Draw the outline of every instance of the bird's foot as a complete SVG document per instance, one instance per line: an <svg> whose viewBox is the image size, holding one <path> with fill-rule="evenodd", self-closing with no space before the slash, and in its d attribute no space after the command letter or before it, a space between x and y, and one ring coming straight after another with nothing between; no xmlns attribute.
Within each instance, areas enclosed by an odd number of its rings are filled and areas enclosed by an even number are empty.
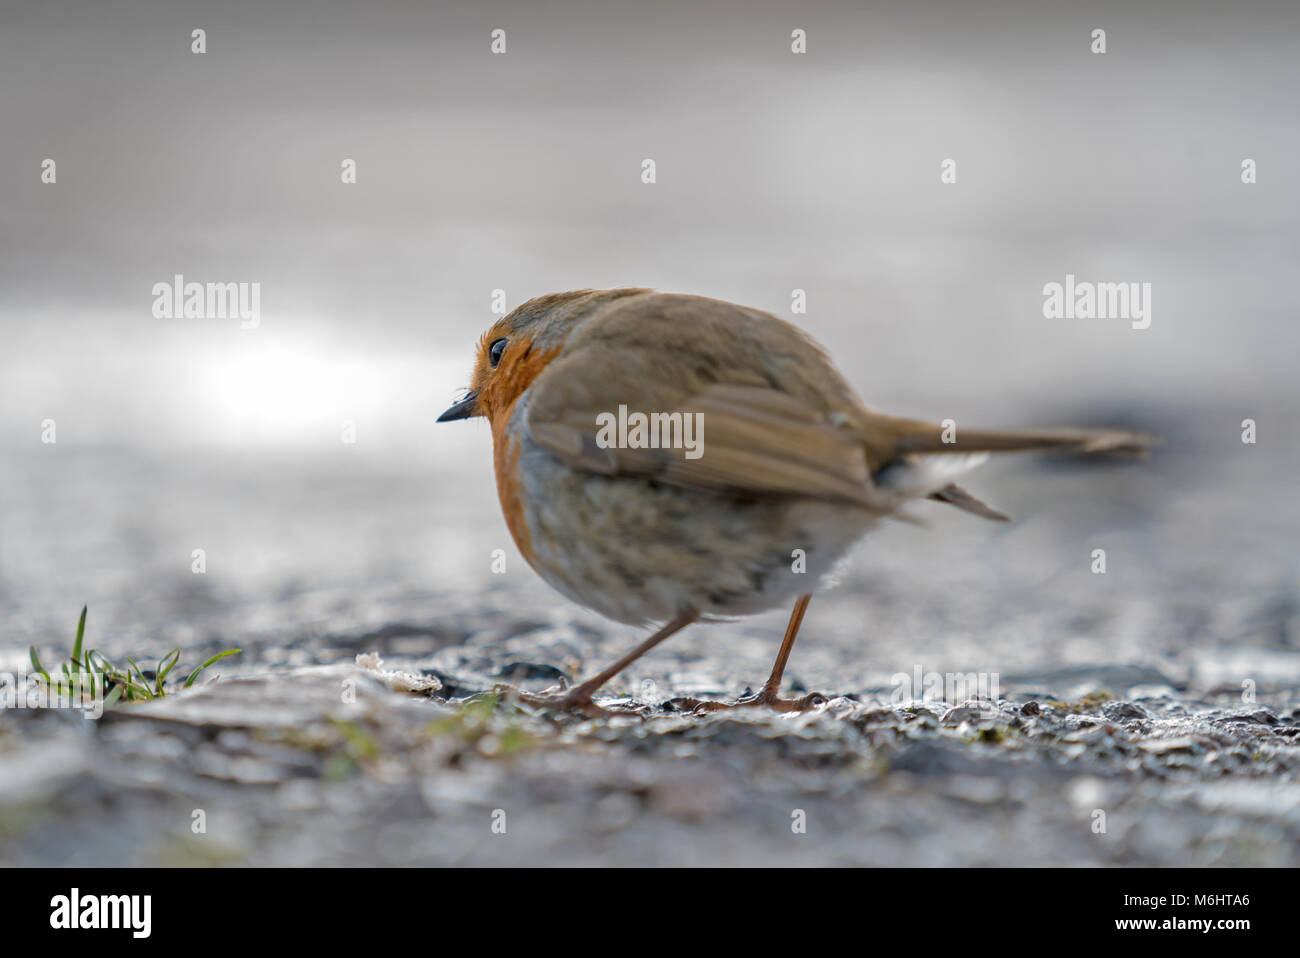
<svg viewBox="0 0 1300 958"><path fill-rule="evenodd" d="M744 696L732 702L723 702L690 698L673 699L673 704L681 711L703 714L749 706L763 706L777 712L803 712L828 702L826 696L816 692L797 698L782 698L773 690L765 689L758 693Z"/></svg>
<svg viewBox="0 0 1300 958"><path fill-rule="evenodd" d="M540 693L528 693L509 685L499 684L494 688L495 694L531 707L556 712L570 712L601 718L639 714L635 708L608 709L595 703L593 697L594 690L579 685L567 690L550 690Z"/></svg>

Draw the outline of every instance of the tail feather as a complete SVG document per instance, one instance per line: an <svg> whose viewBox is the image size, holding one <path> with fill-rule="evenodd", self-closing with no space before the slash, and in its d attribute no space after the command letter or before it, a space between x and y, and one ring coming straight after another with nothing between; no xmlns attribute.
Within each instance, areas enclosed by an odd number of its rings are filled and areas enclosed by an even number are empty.
<svg viewBox="0 0 1300 958"><path fill-rule="evenodd" d="M930 494L927 498L947 503L978 516L997 521L1010 522L1010 517L998 511L970 494L955 484L949 484L943 488Z"/></svg>
<svg viewBox="0 0 1300 958"><path fill-rule="evenodd" d="M863 430L863 438L875 470L910 454L963 454L1058 449L1136 457L1143 457L1157 441L1155 437L1118 429L988 430L965 429L959 426L949 429L939 424L872 413Z"/></svg>
<svg viewBox="0 0 1300 958"><path fill-rule="evenodd" d="M904 498L925 498L947 503L975 515L998 521L1009 521L1008 517L951 482L953 477L978 465L989 453L1052 449L1143 458L1158 441L1155 437L1118 429L994 430L972 430L872 413L859 430L873 477L880 486Z"/></svg>

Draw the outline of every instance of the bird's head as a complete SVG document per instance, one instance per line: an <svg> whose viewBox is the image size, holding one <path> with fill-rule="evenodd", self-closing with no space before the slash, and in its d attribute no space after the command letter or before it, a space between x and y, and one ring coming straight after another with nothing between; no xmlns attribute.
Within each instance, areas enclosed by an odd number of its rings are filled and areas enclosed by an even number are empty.
<svg viewBox="0 0 1300 958"><path fill-rule="evenodd" d="M644 293L649 290L627 288L608 290L579 290L537 297L523 304L508 315L496 321L479 340L468 393L437 418L441 422L483 416L493 423L512 409L516 401L549 364L561 355L573 331L606 304L629 295Z"/></svg>

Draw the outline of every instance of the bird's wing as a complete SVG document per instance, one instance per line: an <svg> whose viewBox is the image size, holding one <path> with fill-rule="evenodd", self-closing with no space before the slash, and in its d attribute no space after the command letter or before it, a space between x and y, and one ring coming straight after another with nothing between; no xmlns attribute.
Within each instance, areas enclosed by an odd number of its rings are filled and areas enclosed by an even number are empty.
<svg viewBox="0 0 1300 958"><path fill-rule="evenodd" d="M573 467L611 476L644 476L675 485L746 495L792 495L848 502L886 514L897 504L874 487L863 445L850 430L835 422L816 390L839 378L822 354L802 338L754 343L755 335L772 333L766 322L779 324L778 338L787 336L791 327L765 316L761 332L742 319L711 326L707 318L662 311L590 336L567 349L527 390L527 429L531 439ZM698 448L628 448L602 441L602 414L617 420L620 405L631 413L660 414L681 414L683 429L689 423ZM799 361L798 396L782 387L790 380L795 360ZM810 391L807 373L824 379ZM603 439L620 438L606 429Z"/></svg>
<svg viewBox="0 0 1300 958"><path fill-rule="evenodd" d="M572 466L607 475L635 475L655 478L672 484L747 494L798 495L855 502L888 511L883 498L874 492L862 446L846 433L814 417L815 413L799 401L767 386L715 384L674 404L653 407L638 403L634 395L618 400L629 412L681 414L684 429L680 433L672 415L665 417L671 437L689 437L697 443L696 448L626 448L600 443L602 412L617 420L617 409L569 408L557 414L544 411L541 394L529 406L528 428L533 440ZM548 392L552 379L539 392Z"/></svg>

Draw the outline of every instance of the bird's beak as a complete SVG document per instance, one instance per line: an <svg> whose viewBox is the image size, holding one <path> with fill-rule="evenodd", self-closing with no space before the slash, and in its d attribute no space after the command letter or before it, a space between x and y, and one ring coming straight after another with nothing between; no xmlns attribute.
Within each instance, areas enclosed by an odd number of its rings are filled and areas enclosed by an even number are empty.
<svg viewBox="0 0 1300 958"><path fill-rule="evenodd" d="M465 397L454 404L438 417L437 422L453 421L473 417L476 413L476 407L478 396L477 392L470 392Z"/></svg>

